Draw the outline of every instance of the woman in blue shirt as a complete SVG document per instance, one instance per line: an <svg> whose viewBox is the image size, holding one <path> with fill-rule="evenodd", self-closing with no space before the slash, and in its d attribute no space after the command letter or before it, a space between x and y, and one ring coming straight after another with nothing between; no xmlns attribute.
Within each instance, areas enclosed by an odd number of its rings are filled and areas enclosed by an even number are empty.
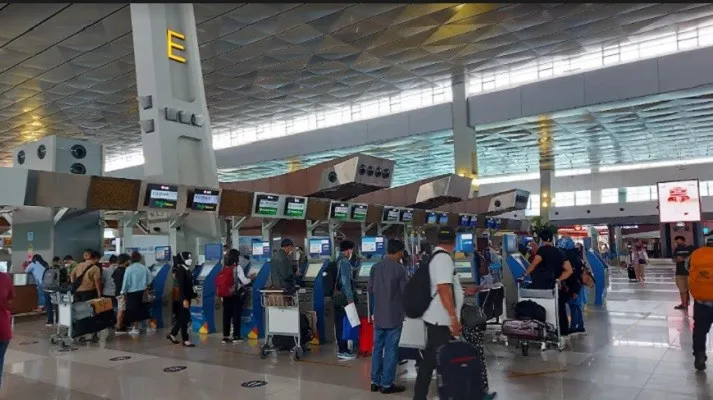
<svg viewBox="0 0 713 400"><path fill-rule="evenodd" d="M38 305L40 309L44 306L51 306L51 304L45 304L45 294L44 289L42 285L42 281L44 273L49 267L48 263L44 260L42 256L38 254L36 254L32 257L32 261L26 269L25 272L32 275L36 283L37 292L38 298Z"/></svg>
<svg viewBox="0 0 713 400"><path fill-rule="evenodd" d="M141 254L135 251L131 256L131 263L125 272L122 284L121 294L124 296L126 303L125 324L133 323L133 329L128 333L134 335L139 334L139 322L144 321L148 318L147 307L143 302L144 294L151 282L152 277L148 268L141 263Z"/></svg>

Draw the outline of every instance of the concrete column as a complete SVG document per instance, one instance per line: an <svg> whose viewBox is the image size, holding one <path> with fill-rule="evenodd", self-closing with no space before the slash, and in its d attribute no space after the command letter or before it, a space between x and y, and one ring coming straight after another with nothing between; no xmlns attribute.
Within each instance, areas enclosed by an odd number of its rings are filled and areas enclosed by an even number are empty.
<svg viewBox="0 0 713 400"><path fill-rule="evenodd" d="M131 13L140 119L144 157L145 178L153 182L218 188L217 170L213 147L198 46L193 4L166 3L162 4L141 4L135 3L131 6ZM219 242L221 234L216 216L208 214L190 214L181 225L184 239L178 242L174 252L188 250L200 255L197 243Z"/></svg>
<svg viewBox="0 0 713 400"><path fill-rule="evenodd" d="M549 221L550 217L549 213L555 196L552 189L552 181L554 177L554 164L553 141L551 134L551 120L545 116L541 116L539 123L539 135L538 142L540 174L540 217L545 221Z"/></svg>
<svg viewBox="0 0 713 400"><path fill-rule="evenodd" d="M554 197L554 194L552 190L552 179L554 176L554 171L549 169L540 169L540 216L545 222L550 220L550 212L552 205L552 201Z"/></svg>
<svg viewBox="0 0 713 400"><path fill-rule="evenodd" d="M454 147L455 173L461 176L469 177L475 179L479 177L478 167L476 137L475 130L468 125L467 86L464 73L454 77L452 85L452 121L454 137ZM477 196L477 187L474 187L475 190L472 196Z"/></svg>

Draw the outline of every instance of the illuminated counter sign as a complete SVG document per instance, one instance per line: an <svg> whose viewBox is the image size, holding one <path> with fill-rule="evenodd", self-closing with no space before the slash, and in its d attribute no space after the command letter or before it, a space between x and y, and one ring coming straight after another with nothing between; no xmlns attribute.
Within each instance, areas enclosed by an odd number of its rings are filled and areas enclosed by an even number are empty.
<svg viewBox="0 0 713 400"><path fill-rule="evenodd" d="M176 209L178 197L178 186L174 185L151 184L147 184L145 197L144 201L144 205L151 208L170 209Z"/></svg>
<svg viewBox="0 0 713 400"><path fill-rule="evenodd" d="M285 198L284 215L287 218L304 219L306 214L307 198L302 197L289 196Z"/></svg>
<svg viewBox="0 0 713 400"><path fill-rule="evenodd" d="M277 217L278 213L279 197L278 195L264 194L256 194L255 197L254 213L256 216L273 217Z"/></svg>
<svg viewBox="0 0 713 400"><path fill-rule="evenodd" d="M402 209L400 213L400 222L404 223L405 224L411 224L413 220L413 212L415 212L411 209Z"/></svg>
<svg viewBox="0 0 713 400"><path fill-rule="evenodd" d="M384 208L382 219L382 222L389 223L399 222L401 211L400 213L400 209L396 208Z"/></svg>
<svg viewBox="0 0 713 400"><path fill-rule="evenodd" d="M178 41L185 42L186 37L182 34L169 29L167 32L167 55L169 59L177 62L185 64L186 62L186 58L175 54L173 50L185 51L185 45L175 42Z"/></svg>
<svg viewBox="0 0 713 400"><path fill-rule="evenodd" d="M352 204L351 213L351 218L353 221L362 222L366 220L368 208L368 205L364 204Z"/></svg>
<svg viewBox="0 0 713 400"><path fill-rule="evenodd" d="M194 189L193 193L193 197L191 202L189 206L192 210L203 211L216 211L219 203L220 197L219 190L211 189Z"/></svg>
<svg viewBox="0 0 713 400"><path fill-rule="evenodd" d="M349 219L350 215L350 207L349 203L341 203L333 202L330 206L330 213L329 218L335 220L344 221Z"/></svg>

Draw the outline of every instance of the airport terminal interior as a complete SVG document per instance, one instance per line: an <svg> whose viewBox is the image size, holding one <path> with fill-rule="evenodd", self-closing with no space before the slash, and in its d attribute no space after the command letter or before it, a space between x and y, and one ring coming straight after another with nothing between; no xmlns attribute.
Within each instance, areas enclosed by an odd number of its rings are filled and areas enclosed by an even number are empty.
<svg viewBox="0 0 713 400"><path fill-rule="evenodd" d="M0 3L0 311L1 397L41 399L266 399L366 400L379 398L581 400L713 400L713 348L705 324L713 319L713 289L705 260L713 235L713 3L51 3ZM369 289L371 274L385 267L394 238L404 243L401 263L409 280L428 264L430 245L452 245L453 282L463 287L466 307L482 311L473 357L440 358L427 397L414 388L432 330L422 317L405 318L398 339L395 385L380 387L371 376L377 302ZM571 258L580 290L570 294L568 284L529 290L548 236ZM344 264L352 274L354 304L340 306L342 285L334 284ZM541 321L521 317L525 301L544 311ZM171 327L185 322L189 336L186 342ZM237 316L224 330L224 314ZM557 313L564 307L569 312L564 323Z"/></svg>

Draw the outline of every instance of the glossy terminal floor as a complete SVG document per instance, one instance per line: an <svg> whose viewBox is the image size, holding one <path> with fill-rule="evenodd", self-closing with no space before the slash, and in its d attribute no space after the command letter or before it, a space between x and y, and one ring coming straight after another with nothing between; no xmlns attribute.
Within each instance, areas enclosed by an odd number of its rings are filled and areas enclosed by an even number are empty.
<svg viewBox="0 0 713 400"><path fill-rule="evenodd" d="M331 347L315 349L304 362L293 363L285 353L265 360L259 358L256 343L237 345L221 345L218 337L196 338L199 347L192 349L169 345L161 332L152 336L105 338L97 345L76 345L76 351L61 353L47 343L48 332L40 320L17 323L15 337L6 356L4 377L0 397L10 399L161 399L184 400L254 399L289 400L297 399L342 400L377 399L386 396L369 392L369 359L337 363ZM707 375L693 370L691 348L692 316L673 310L678 298L670 266L651 269L644 287L630 282L618 271L612 271L610 291L606 309L589 308L586 313L588 336L572 339L565 352L531 350L530 356L524 359L516 349L494 344L488 346L488 364L491 387L499 392L499 399L553 400L557 399L628 400L690 400L713 399L713 361ZM244 388L241 384L253 380L267 381L266 387ZM166 373L164 367L185 366L183 371ZM412 382L406 382L409 389L403 396L409 398L412 394ZM123 356L131 357L120 362L110 359Z"/></svg>

